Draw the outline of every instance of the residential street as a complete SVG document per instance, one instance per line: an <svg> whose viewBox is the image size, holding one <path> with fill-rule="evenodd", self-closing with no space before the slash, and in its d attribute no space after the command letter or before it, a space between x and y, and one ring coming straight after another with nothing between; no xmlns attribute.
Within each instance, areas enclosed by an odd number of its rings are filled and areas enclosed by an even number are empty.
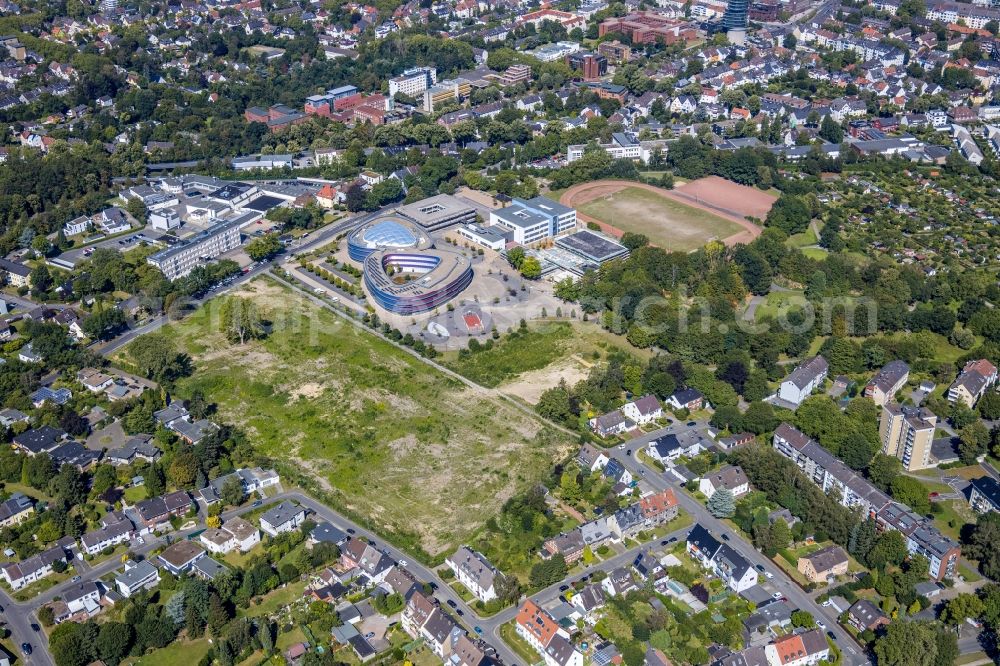
<svg viewBox="0 0 1000 666"><path fill-rule="evenodd" d="M762 565L775 576L763 585L782 593L794 607L805 610L824 623L827 631L832 631L836 638L835 642L843 652L844 664L870 664L870 660L853 638L838 624L835 612L831 609L820 606L783 571L722 521L712 516L704 506L687 494L674 479L638 461L637 452L650 441L669 430L665 429L635 439L627 443L624 451L617 448L607 451L608 455L620 461L638 479L643 479L656 491L670 487L674 488L680 507L693 516L695 520L716 535L728 537L730 542L754 565ZM631 457L625 454L628 450L632 451Z"/></svg>

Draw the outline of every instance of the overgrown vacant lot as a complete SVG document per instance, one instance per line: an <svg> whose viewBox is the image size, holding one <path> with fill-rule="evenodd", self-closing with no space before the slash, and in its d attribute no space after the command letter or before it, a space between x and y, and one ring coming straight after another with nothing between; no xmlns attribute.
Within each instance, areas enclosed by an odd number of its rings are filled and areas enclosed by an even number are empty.
<svg viewBox="0 0 1000 666"><path fill-rule="evenodd" d="M373 525L411 538L433 556L458 545L498 509L506 499L546 473L552 461L568 452L568 439L494 396L468 388L378 338L267 279L257 279L236 295L253 298L274 328L267 339L242 346L229 344L213 322L213 308L208 306L166 332L194 357L195 373L178 386L181 397L199 388L219 406L219 419L243 427L262 452L278 461L292 462L337 496L342 506L371 520Z"/></svg>

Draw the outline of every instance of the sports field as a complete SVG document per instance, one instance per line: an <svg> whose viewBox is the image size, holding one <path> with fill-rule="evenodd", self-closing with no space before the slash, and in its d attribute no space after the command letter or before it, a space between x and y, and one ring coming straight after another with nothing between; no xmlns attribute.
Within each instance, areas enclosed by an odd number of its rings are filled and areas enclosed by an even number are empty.
<svg viewBox="0 0 1000 666"><path fill-rule="evenodd" d="M662 196L656 192L636 187L627 187L616 192L596 198L580 206L579 212L626 232L640 233L648 237L651 243L670 251L688 251L695 250L711 240L722 240L743 231L739 225L711 213Z"/></svg>
<svg viewBox="0 0 1000 666"><path fill-rule="evenodd" d="M477 530L509 497L541 478L556 460L567 454L571 443L547 426L486 391L471 389L375 336L348 323L313 302L268 279L260 277L235 293L253 300L273 327L267 339L241 346L229 344L218 329L219 318L212 301L189 318L164 330L192 355L196 372L179 384L176 394L184 398L197 388L219 406L219 419L243 428L258 451L280 463L294 465L332 495L336 505L370 521L377 530L398 537L401 546L412 542L433 556L455 548Z"/></svg>

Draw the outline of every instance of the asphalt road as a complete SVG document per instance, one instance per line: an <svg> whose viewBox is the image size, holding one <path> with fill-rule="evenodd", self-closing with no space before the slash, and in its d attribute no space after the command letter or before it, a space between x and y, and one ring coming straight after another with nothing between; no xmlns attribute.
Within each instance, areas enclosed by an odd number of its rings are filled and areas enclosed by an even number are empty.
<svg viewBox="0 0 1000 666"><path fill-rule="evenodd" d="M656 492L669 487L674 488L679 505L704 527L714 534L720 536L724 535L753 565L763 567L775 576L762 585L766 588L771 588L782 593L793 607L807 611L826 625L826 631L832 631L836 637L836 643L843 653L844 664L871 664L870 660L859 645L854 640L837 622L837 616L832 609L820 606L783 571L723 522L710 514L704 506L686 493L673 478L638 461L637 452L649 441L668 429L664 429L635 439L627 443L624 450L616 448L608 451L608 455L620 461L638 479L644 479ZM631 457L626 455L627 449L632 451Z"/></svg>

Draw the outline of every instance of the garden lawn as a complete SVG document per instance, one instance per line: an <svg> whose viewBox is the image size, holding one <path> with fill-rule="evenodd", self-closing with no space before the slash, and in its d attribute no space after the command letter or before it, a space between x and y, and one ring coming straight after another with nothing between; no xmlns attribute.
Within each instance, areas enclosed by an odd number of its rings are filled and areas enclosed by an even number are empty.
<svg viewBox="0 0 1000 666"><path fill-rule="evenodd" d="M165 647L130 662L124 662L142 666L177 666L177 664L197 664L208 653L210 646L207 637L192 641L178 640Z"/></svg>
<svg viewBox="0 0 1000 666"><path fill-rule="evenodd" d="M242 614L247 617L262 617L271 614L302 597L307 583L300 581L289 583L283 588L273 591L264 597L261 603L256 605L252 603L245 610Z"/></svg>
<svg viewBox="0 0 1000 666"><path fill-rule="evenodd" d="M243 429L256 450L293 483L297 474L328 501L419 555L451 552L513 495L541 479L553 462L569 453L572 443L543 422L487 392L469 388L369 332L356 327L316 303L265 277L242 286L234 295L252 300L270 325L268 338L243 345L229 343L220 331L221 299L214 299L186 319L163 329L163 334L192 356L194 375L179 382L175 393L182 398L198 390L218 406L218 419ZM129 363L127 347L121 354Z"/></svg>

